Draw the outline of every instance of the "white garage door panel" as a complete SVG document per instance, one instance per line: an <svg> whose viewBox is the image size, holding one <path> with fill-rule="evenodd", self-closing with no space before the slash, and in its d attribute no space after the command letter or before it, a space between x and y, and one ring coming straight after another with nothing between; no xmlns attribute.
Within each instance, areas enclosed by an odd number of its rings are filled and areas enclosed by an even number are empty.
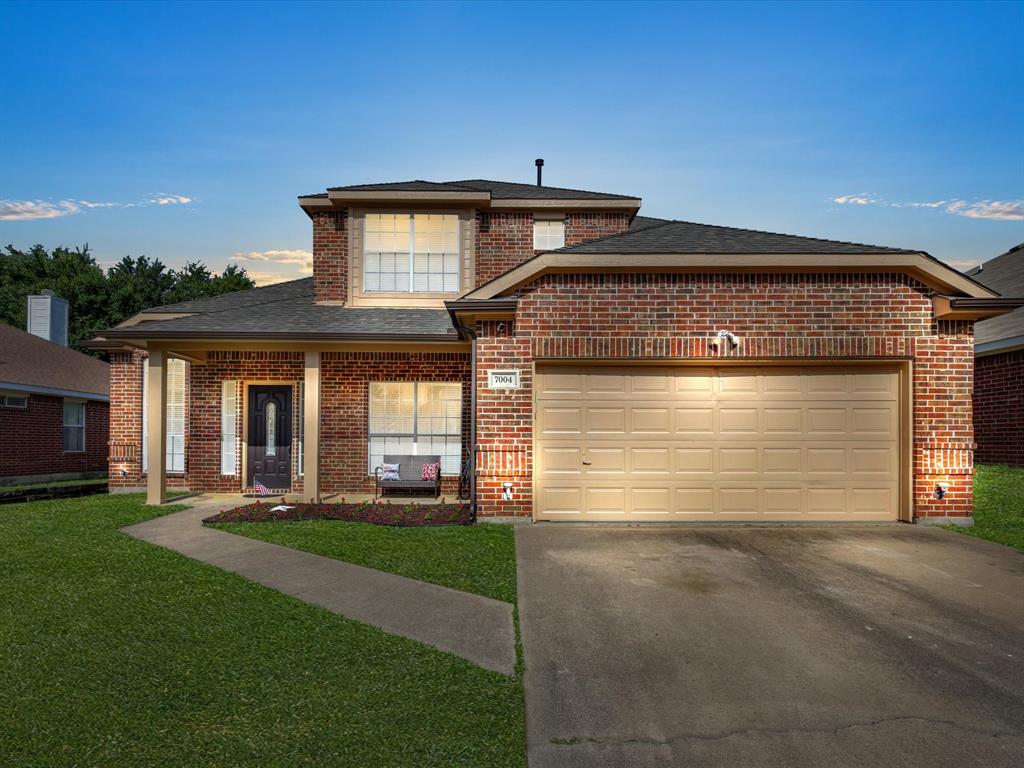
<svg viewBox="0 0 1024 768"><path fill-rule="evenodd" d="M537 376L535 481L538 518L613 520L665 519L896 520L899 500L899 380L896 366L849 367L653 368L550 367Z"/></svg>

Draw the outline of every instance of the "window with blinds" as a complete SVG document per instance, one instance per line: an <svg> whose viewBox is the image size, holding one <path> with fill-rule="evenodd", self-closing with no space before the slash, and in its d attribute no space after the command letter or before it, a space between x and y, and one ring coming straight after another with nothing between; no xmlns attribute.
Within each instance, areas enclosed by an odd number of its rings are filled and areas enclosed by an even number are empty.
<svg viewBox="0 0 1024 768"><path fill-rule="evenodd" d="M170 473L183 473L185 469L185 438L187 365L184 361L172 358L167 360L167 400L166 423L166 463L165 472ZM142 423L143 427L142 443L143 447L143 472L148 471L148 427L145 415L148 396L148 362L143 371Z"/></svg>
<svg viewBox="0 0 1024 768"><path fill-rule="evenodd" d="M221 397L221 475L236 476L237 456L237 404L238 400L237 387L237 381L223 381Z"/></svg>

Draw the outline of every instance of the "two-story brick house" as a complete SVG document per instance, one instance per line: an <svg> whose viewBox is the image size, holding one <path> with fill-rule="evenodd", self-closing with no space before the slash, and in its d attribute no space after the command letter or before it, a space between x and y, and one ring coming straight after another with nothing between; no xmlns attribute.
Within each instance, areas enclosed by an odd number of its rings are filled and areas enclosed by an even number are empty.
<svg viewBox="0 0 1024 768"><path fill-rule="evenodd" d="M467 180L346 186L298 198L312 225L313 277L219 297L152 309L102 335L111 352L111 485L146 486L152 504L164 500L168 482L196 490L237 492L259 483L312 498L373 490L373 471L385 453L441 454L445 492L454 494L465 472L478 515L527 515L546 520L909 520L919 517L967 518L971 513L973 321L1007 311L1012 303L922 252L640 217L640 198L524 184Z"/></svg>

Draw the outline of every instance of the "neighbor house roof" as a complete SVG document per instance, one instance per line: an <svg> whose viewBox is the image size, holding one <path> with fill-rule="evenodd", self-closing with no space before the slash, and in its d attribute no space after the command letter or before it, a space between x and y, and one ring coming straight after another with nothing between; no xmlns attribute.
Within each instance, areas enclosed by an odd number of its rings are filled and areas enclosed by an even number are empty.
<svg viewBox="0 0 1024 768"><path fill-rule="evenodd" d="M970 270L966 274L1004 296L1024 296L1024 242L1011 248L1004 253ZM980 353L1001 351L1011 348L1024 347L1024 308L1019 308L1007 314L978 322L975 326L975 341L976 351Z"/></svg>
<svg viewBox="0 0 1024 768"><path fill-rule="evenodd" d="M104 400L109 399L109 365L103 361L33 335L9 325L0 323L0 389Z"/></svg>
<svg viewBox="0 0 1024 768"><path fill-rule="evenodd" d="M109 339L212 338L323 339L438 341L457 341L458 336L447 311L442 309L376 307L351 307L315 304L312 277L210 298L159 307L140 314L131 324L101 332L102 337ZM180 316L159 320L162 314L176 314ZM147 321L147 314L156 318Z"/></svg>

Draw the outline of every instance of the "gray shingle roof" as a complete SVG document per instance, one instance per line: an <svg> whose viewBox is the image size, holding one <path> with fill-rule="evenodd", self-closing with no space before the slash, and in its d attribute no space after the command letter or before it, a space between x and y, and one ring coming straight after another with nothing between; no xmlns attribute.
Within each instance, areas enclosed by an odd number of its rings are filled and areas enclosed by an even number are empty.
<svg viewBox="0 0 1024 768"><path fill-rule="evenodd" d="M150 321L100 333L107 338L151 338L186 336L221 338L254 336L268 338L283 337L364 338L408 338L412 340L457 340L457 334L445 309L359 308L314 304L312 278L298 280L221 296L157 308L161 312L190 312L189 316L159 321Z"/></svg>
<svg viewBox="0 0 1024 768"><path fill-rule="evenodd" d="M328 191L370 192L379 191L412 192L488 192L493 199L584 200L630 200L639 199L633 196L528 184L477 179L445 182L435 182L420 180L329 187ZM302 197L327 197L326 193L318 193Z"/></svg>
<svg viewBox="0 0 1024 768"><path fill-rule="evenodd" d="M797 236L672 220L651 220L620 234L612 235L558 250L567 253L645 253L800 254L920 253L911 250Z"/></svg>
<svg viewBox="0 0 1024 768"><path fill-rule="evenodd" d="M635 196L605 193L557 187L477 179L446 182L446 184L476 191L489 191L493 199L551 199L634 200L639 198Z"/></svg>
<svg viewBox="0 0 1024 768"><path fill-rule="evenodd" d="M165 305L146 309L145 313L211 312L244 307L287 298L313 295L313 277L294 280L230 293L219 296Z"/></svg>
<svg viewBox="0 0 1024 768"><path fill-rule="evenodd" d="M1024 242L1011 248L1004 253L970 270L966 274L991 289L1006 297L1017 297L1024 296ZM1024 336L1024 306L1005 315L978 322L975 326L975 344L982 344L1017 337Z"/></svg>

